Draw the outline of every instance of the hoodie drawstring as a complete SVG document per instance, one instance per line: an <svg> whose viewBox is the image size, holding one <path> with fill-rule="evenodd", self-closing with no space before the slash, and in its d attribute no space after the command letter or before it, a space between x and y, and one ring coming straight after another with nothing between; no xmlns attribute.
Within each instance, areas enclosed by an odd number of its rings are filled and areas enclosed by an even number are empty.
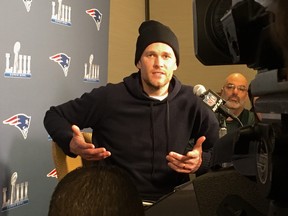
<svg viewBox="0 0 288 216"><path fill-rule="evenodd" d="M166 104L166 109L167 107L166 114L166 134L167 138L166 151L167 155L169 153L170 139L170 111L169 106L169 102L167 99Z"/></svg>

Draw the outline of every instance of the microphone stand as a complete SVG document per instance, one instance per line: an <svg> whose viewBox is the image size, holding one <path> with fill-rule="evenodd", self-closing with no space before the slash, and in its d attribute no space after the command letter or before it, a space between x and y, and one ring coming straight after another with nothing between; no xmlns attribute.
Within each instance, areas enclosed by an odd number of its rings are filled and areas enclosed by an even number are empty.
<svg viewBox="0 0 288 216"><path fill-rule="evenodd" d="M219 134L219 138L220 138L227 134L227 128L226 121L225 117L221 114L219 114L219 127L220 125Z"/></svg>
<svg viewBox="0 0 288 216"><path fill-rule="evenodd" d="M238 123L239 123L242 128L243 126L243 124L237 116L235 119Z"/></svg>
<svg viewBox="0 0 288 216"><path fill-rule="evenodd" d="M218 117L220 129L219 130L219 138L221 138L227 134L227 130L226 117L220 113L219 112L219 116ZM222 163L221 166L223 168L225 168L233 166L233 163L231 162L224 162L226 163ZM243 123L239 120L241 123L241 124Z"/></svg>

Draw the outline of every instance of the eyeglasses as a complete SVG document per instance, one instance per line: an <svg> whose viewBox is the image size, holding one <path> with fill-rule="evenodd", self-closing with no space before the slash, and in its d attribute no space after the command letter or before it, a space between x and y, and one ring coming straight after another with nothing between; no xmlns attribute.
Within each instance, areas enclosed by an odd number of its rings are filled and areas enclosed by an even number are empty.
<svg viewBox="0 0 288 216"><path fill-rule="evenodd" d="M234 90L233 91L237 88L238 91L242 92L246 92L247 90L247 88L246 87L242 85L238 86L236 86L233 84L228 84L224 86L226 89L226 90L230 91Z"/></svg>

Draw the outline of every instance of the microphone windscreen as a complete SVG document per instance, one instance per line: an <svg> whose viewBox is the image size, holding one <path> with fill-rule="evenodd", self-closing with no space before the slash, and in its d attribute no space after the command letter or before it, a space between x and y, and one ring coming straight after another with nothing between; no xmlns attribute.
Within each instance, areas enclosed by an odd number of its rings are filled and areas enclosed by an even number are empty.
<svg viewBox="0 0 288 216"><path fill-rule="evenodd" d="M204 86L200 84L196 84L198 85L195 85L193 89L193 93L197 96L199 96L203 95L206 91L206 90Z"/></svg>

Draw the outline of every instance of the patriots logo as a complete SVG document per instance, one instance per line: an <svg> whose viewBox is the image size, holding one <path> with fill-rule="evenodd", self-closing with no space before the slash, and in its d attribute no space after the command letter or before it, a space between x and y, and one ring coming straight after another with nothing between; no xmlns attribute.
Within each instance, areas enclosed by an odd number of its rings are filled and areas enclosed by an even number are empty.
<svg viewBox="0 0 288 216"><path fill-rule="evenodd" d="M58 178L56 168L55 168L47 174L47 177L51 177Z"/></svg>
<svg viewBox="0 0 288 216"><path fill-rule="evenodd" d="M13 126L14 126L20 130L24 138L25 139L26 139L28 134L28 130L30 126L31 118L31 116L27 116L26 114L17 114L3 121L3 124L7 124Z"/></svg>
<svg viewBox="0 0 288 216"><path fill-rule="evenodd" d="M70 65L71 58L64 53L59 53L54 55L50 57L49 56L50 60L52 60L58 63L61 67L64 73L64 74L66 78L68 74L68 70Z"/></svg>
<svg viewBox="0 0 288 216"><path fill-rule="evenodd" d="M86 13L90 15L93 19L96 24L97 29L99 32L100 28L100 27L102 19L102 13L97 9L93 8L93 9L86 10Z"/></svg>

